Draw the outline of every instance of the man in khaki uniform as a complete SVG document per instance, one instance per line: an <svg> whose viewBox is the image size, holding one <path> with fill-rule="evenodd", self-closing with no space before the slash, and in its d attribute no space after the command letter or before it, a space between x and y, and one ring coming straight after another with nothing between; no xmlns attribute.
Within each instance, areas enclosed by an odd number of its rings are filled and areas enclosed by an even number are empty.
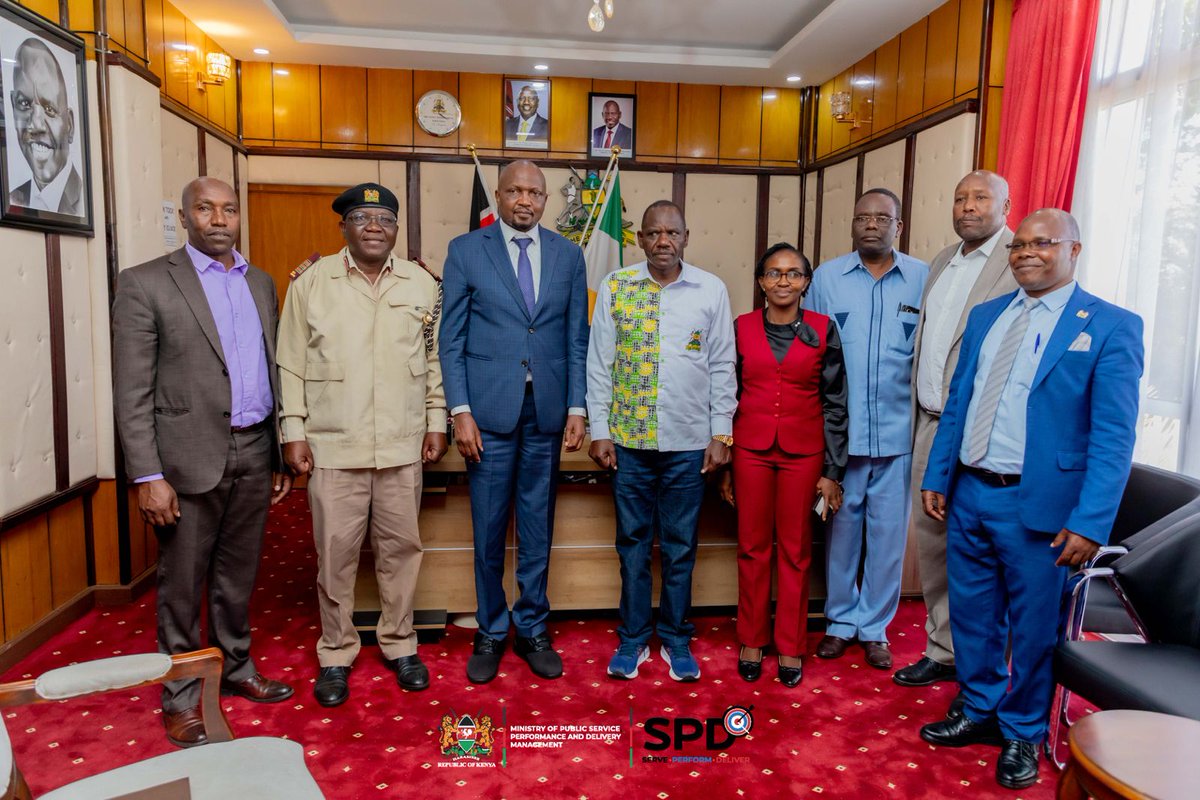
<svg viewBox="0 0 1200 800"><path fill-rule="evenodd" d="M347 247L293 273L280 325L278 349L285 461L296 474L310 474L308 489L318 560L318 584L322 634L317 645L320 673L313 695L324 706L337 706L349 698L348 674L361 646L352 619L359 552L369 522L382 610L376 631L380 649L403 689L418 690L428 687L428 672L417 654L417 637L413 627L413 600L422 554L418 525L423 463L437 462L446 451L446 408L437 351L440 286L421 266L393 256L398 226L398 200L390 190L369 182L349 189L333 202Z"/></svg>
<svg viewBox="0 0 1200 800"><path fill-rule="evenodd" d="M925 655L919 661L897 670L893 677L897 685L920 686L956 679L949 615L949 597L946 567L946 525L922 513L920 490L933 440L957 362L964 329L970 310L985 301L1015 290L1017 285L1008 264L1007 244L1014 238L1005 221L1010 208L1008 183L996 173L980 170L963 177L955 189L952 216L953 228L962 240L946 247L932 260L915 338L912 378L914 433L912 476L912 510L909 535L917 540L922 591L927 610Z"/></svg>

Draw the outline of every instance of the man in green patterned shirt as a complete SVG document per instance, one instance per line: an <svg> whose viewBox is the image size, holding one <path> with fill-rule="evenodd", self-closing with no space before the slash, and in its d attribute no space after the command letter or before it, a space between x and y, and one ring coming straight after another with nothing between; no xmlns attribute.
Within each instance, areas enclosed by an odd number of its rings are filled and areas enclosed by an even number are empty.
<svg viewBox="0 0 1200 800"><path fill-rule="evenodd" d="M704 475L729 462L733 415L736 407L735 346L728 292L719 278L682 261L689 235L681 208L662 199L647 207L637 239L648 260L607 275L598 292L589 347L587 400L592 443L589 454L599 466L612 470L617 523L616 547L621 561L620 644L608 667L609 676L625 679L637 677L639 665L648 658L652 616L650 562L655 535L659 538L663 577L656 631L662 644L660 653L674 680L695 681L701 673L688 645L694 628L686 619L691 600L691 579L695 560L699 511L704 489Z"/></svg>

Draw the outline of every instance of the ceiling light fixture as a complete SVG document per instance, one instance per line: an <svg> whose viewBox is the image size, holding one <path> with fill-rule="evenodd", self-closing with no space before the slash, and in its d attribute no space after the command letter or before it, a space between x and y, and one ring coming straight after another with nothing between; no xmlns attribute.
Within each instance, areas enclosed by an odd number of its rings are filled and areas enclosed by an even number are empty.
<svg viewBox="0 0 1200 800"><path fill-rule="evenodd" d="M802 79L800 75L790 75L786 77L787 82L792 83L800 82Z"/></svg>
<svg viewBox="0 0 1200 800"><path fill-rule="evenodd" d="M549 68L549 66L545 64L535 64L533 69L540 71L547 71Z"/></svg>
<svg viewBox="0 0 1200 800"><path fill-rule="evenodd" d="M603 0L603 8L602 5L602 0L594 0L593 4L588 13L587 20L589 28L594 32L600 32L604 30L606 19L610 19L613 17L615 8L615 0Z"/></svg>
<svg viewBox="0 0 1200 800"><path fill-rule="evenodd" d="M254 54L264 56L271 54L269 50L265 48L254 48L253 51Z"/></svg>

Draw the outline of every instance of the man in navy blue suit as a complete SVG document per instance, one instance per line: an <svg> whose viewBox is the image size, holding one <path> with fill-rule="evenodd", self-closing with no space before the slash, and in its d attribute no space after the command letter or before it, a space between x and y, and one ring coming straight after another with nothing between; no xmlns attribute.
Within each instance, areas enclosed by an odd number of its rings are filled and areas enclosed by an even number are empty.
<svg viewBox="0 0 1200 800"><path fill-rule="evenodd" d="M478 630L466 674L473 683L486 683L496 676L511 622L516 628L515 650L539 677L559 678L563 666L545 629L549 608L546 590L561 442L569 452L580 448L585 430L586 360L588 341L586 272L581 248L539 224L547 198L544 174L530 161L515 161L501 171L496 194L500 222L458 237L451 242L444 270L440 358L457 448L467 462L474 534ZM515 499L518 549L516 572L519 594L510 613L503 585L505 536Z"/></svg>
<svg viewBox="0 0 1200 800"><path fill-rule="evenodd" d="M951 625L964 710L920 729L923 740L950 748L981 743L1003 746L996 767L997 782L1006 788L1023 789L1038 780L1038 745L1043 741L1053 689L1052 660L1068 573L1106 543L1131 466L1138 409L1138 386L1143 364L1142 321L1138 316L1087 293L1073 279L1080 247L1078 223L1063 210L1045 208L1026 217L1008 246L1010 267L1020 289L975 307L966 323L960 355L921 488L924 512L948 526L947 553ZM1004 656L1011 635L1011 675Z"/></svg>

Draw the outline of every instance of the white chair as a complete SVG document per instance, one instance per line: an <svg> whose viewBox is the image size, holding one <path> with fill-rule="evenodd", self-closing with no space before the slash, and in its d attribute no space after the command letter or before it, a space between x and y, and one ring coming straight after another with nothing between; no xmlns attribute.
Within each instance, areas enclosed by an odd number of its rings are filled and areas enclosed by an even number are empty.
<svg viewBox="0 0 1200 800"><path fill-rule="evenodd" d="M186 796L196 800L230 800L240 798L295 800L318 800L324 797L305 765L302 746L293 741L271 737L235 739L220 705L219 689L223 658L217 648L178 655L146 654L115 657L78 664L46 672L36 679L0 684L0 708L58 701L100 693L143 687L177 679L199 678L201 682L201 711L209 744L168 753L79 780L40 796L40 800L96 800L121 797L176 783L181 793L186 780L187 794L164 794L164 796ZM32 795L14 759L7 731L0 719L0 800L31 800Z"/></svg>

